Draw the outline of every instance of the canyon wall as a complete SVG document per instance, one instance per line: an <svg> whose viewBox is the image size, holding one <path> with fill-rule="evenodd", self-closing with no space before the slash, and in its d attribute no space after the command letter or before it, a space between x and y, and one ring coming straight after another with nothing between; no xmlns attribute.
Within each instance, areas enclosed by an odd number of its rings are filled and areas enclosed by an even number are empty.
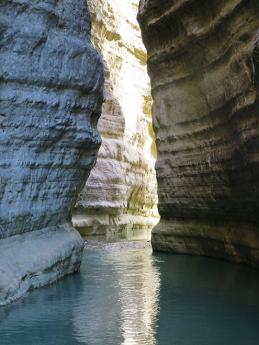
<svg viewBox="0 0 259 345"><path fill-rule="evenodd" d="M90 44L90 19L85 0L38 1L22 0L2 0L0 6L0 177L0 306L12 301L23 295L27 290L50 283L63 276L78 270L80 266L83 243L79 234L71 225L70 212L96 159L96 155L101 142L96 126L103 98L103 68L101 58Z"/></svg>
<svg viewBox="0 0 259 345"><path fill-rule="evenodd" d="M259 2L254 0L220 0L216 1L194 0L141 0L138 19L141 25L143 38L148 54L148 70L151 80L152 93L154 101L153 117L158 153L156 168L158 181L159 209L161 220L152 235L152 243L155 250L170 251L177 253L199 254L218 257L259 266L259 119L258 115L259 51L259 40L256 36L259 25Z"/></svg>
<svg viewBox="0 0 259 345"><path fill-rule="evenodd" d="M156 153L151 117L151 102L150 84L146 69L146 53L142 41L139 27L136 19L138 7L138 0L129 0L125 1L117 0L88 0L89 8L92 19L92 40L98 51L102 54L105 65L105 101L101 118L98 125L103 141L96 165L79 197L73 217L73 223L82 235L102 235L109 239L121 236L138 238L150 235L150 230L158 222L156 181L154 168Z"/></svg>

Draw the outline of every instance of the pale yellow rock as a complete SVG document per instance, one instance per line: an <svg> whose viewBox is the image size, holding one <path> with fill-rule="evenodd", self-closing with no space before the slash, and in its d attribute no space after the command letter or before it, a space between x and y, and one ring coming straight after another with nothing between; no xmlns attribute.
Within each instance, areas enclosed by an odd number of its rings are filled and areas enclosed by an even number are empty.
<svg viewBox="0 0 259 345"><path fill-rule="evenodd" d="M149 79L146 70L146 53L142 41L138 24L136 19L138 7L138 0L125 1L117 0L102 1L98 0L89 0L88 4L92 17L92 42L103 56L106 76L105 91L106 102L103 107L103 113L98 125L103 141L97 163L90 176L84 189L79 197L73 218L73 222L83 235L103 235L109 238L129 235L149 237L150 231L158 220L157 205L157 190L154 166L156 157L156 151L151 119L151 100Z"/></svg>

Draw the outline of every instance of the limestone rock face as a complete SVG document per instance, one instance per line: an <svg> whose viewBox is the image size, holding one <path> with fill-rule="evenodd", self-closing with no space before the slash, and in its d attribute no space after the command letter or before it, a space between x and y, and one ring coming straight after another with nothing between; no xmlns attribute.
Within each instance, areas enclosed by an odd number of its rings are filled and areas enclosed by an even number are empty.
<svg viewBox="0 0 259 345"><path fill-rule="evenodd" d="M97 152L101 142L96 126L103 97L103 69L101 59L90 43L90 17L84 0L39 1L21 0L2 0L0 4L0 183L0 306L22 296L28 289L41 286L51 282L64 275L79 269L82 250L82 240L71 224L70 211L96 159Z"/></svg>
<svg viewBox="0 0 259 345"><path fill-rule="evenodd" d="M141 0L139 11L139 20L141 24L143 39L148 52L148 68L151 81L154 101L153 116L158 152L156 167L158 181L159 209L161 221L154 231L152 238L153 247L158 250L209 255L249 263L259 267L259 149L258 90L259 52L256 35L259 25L259 1L221 0L217 1L187 0Z"/></svg>
<svg viewBox="0 0 259 345"><path fill-rule="evenodd" d="M150 230L158 221L156 180L154 167L156 155L151 117L151 105L150 82L146 70L146 53L142 41L139 27L136 19L138 7L138 0L89 0L88 3L92 18L92 40L95 46L104 58L106 79L105 86L105 101L101 118L98 125L103 141L96 164L78 200L73 219L74 224L82 234L93 235L102 235L112 238L119 236L145 236L145 232L150 235Z"/></svg>

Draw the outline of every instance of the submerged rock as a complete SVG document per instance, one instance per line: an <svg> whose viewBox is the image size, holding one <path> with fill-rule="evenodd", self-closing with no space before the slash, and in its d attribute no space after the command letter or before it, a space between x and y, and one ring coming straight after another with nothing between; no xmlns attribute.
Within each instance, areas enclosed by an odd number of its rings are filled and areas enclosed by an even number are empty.
<svg viewBox="0 0 259 345"><path fill-rule="evenodd" d="M148 68L151 79L154 102L153 116L158 154L156 166L158 180L159 210L162 219L153 232L152 241L154 249L183 253L202 254L224 258L259 266L259 138L258 115L258 52L256 34L259 24L259 2L251 0L190 1L180 0L175 1L141 0L140 4L139 15L143 38L148 52Z"/></svg>
<svg viewBox="0 0 259 345"><path fill-rule="evenodd" d="M90 19L85 0L39 1L28 1L2 0L0 4L0 78L1 82L0 99L0 215L0 306L22 296L28 289L38 287L54 281L64 275L79 269L83 245L83 241L71 224L70 211L95 162L97 152L101 142L96 126L103 98L103 67L100 57L90 43Z"/></svg>
<svg viewBox="0 0 259 345"><path fill-rule="evenodd" d="M123 1L119 0L88 0L89 8L92 18L92 39L95 46L104 57L106 79L105 86L105 95L106 101L103 107L103 113L98 125L103 141L96 165L89 178L84 189L80 195L73 216L73 223L83 235L103 235L109 239L126 236L150 236L150 230L158 222L157 203L157 190L154 165L156 157L156 151L151 120L151 105L150 82L146 70L146 53L142 41L139 27L136 19L138 7L138 0Z"/></svg>

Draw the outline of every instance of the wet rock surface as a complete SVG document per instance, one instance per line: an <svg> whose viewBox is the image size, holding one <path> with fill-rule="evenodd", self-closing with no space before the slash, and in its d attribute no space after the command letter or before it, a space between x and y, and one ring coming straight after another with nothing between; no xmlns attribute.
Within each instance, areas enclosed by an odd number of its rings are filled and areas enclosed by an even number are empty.
<svg viewBox="0 0 259 345"><path fill-rule="evenodd" d="M259 217L259 184L258 180L259 168L258 85L258 42L256 35L259 25L258 13L259 5L257 1L232 0L224 1L179 0L175 1L141 0L140 4L139 15L143 38L148 52L148 68L151 79L154 102L153 116L158 154L156 166L158 182L159 206L161 221L153 232L152 243L156 250L209 255L248 263L259 267L259 233L258 229Z"/></svg>
<svg viewBox="0 0 259 345"><path fill-rule="evenodd" d="M94 164L101 141L96 125L99 116L102 101L103 71L101 59L90 43L90 19L85 0L67 1L30 1L2 0L0 6L0 181L0 306L19 297L29 289L49 283L64 275L79 269L83 244L78 233L71 226L70 211Z"/></svg>

